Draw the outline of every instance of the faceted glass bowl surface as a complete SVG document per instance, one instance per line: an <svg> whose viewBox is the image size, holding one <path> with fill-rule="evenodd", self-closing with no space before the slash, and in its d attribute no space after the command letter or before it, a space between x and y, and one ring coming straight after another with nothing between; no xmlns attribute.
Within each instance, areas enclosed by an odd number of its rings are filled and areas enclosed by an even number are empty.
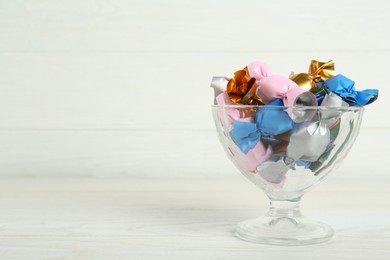
<svg viewBox="0 0 390 260"><path fill-rule="evenodd" d="M360 107L294 107L242 106L238 105L228 106L214 105L212 108L213 116L220 141L227 155L244 176L264 191L271 201L271 207L266 216L238 224L236 235L240 238L254 242L281 245L298 245L318 243L328 240L333 234L333 230L325 224L311 221L303 217L299 209L299 201L305 193L319 183L333 170L340 164L347 155L358 134L364 109ZM255 114L265 109L272 110L285 111L294 121L293 130L280 136L271 136L271 139L283 140L284 144L281 148L274 145L262 137L261 142L261 149L253 149L245 154L232 138L232 131L236 121L252 122ZM294 132L306 132L307 137L298 139L294 137ZM310 138L313 133L325 138ZM268 122L262 124L276 124L271 117ZM322 140L326 140L326 144L321 144Z"/></svg>

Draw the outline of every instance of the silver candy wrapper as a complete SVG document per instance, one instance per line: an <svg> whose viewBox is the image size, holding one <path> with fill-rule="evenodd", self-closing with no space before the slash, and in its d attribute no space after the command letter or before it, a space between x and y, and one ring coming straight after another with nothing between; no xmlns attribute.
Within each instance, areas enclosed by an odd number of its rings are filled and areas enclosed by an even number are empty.
<svg viewBox="0 0 390 260"><path fill-rule="evenodd" d="M317 161L320 156L325 152L330 142L330 130L326 123L320 121L315 122L307 122L299 124L296 124L291 133L289 142L286 153L280 153L272 155L269 160L259 165L256 169L259 174L266 180L271 183L279 183L283 181L285 175L288 171L295 163L298 160L303 160L313 162Z"/></svg>
<svg viewBox="0 0 390 260"><path fill-rule="evenodd" d="M228 78L224 77L213 77L211 83L210 88L211 86L214 90L214 104L218 104L216 102L215 96L216 97L220 94L224 92L225 92L227 84L228 84L229 80Z"/></svg>
<svg viewBox="0 0 390 260"><path fill-rule="evenodd" d="M325 152L328 145L330 141L330 131L328 125L321 121L313 123L307 122L295 125L290 136L290 140L287 149L286 155L291 158L295 160L315 161Z"/></svg>
<svg viewBox="0 0 390 260"><path fill-rule="evenodd" d="M325 96L321 104L322 107L335 107L334 111L330 110L322 111L320 116L322 121L326 121L327 125L330 126L334 124L340 117L342 112L341 113L339 107L347 107L350 105L349 104L345 102L342 98L332 92Z"/></svg>
<svg viewBox="0 0 390 260"><path fill-rule="evenodd" d="M273 155L265 162L259 165L256 170L266 181L277 184L283 181L285 175L292 165L296 162L292 159L285 156L285 153L279 153Z"/></svg>
<svg viewBox="0 0 390 260"><path fill-rule="evenodd" d="M332 92L326 95L325 96L321 104L321 106L330 107L347 107L350 105L344 101L343 100L343 99L336 94Z"/></svg>

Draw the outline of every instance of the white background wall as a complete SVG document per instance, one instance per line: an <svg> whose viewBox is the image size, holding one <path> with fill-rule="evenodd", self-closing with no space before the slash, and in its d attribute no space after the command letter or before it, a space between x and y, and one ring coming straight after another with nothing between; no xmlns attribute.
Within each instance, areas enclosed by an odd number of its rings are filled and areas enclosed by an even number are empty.
<svg viewBox="0 0 390 260"><path fill-rule="evenodd" d="M384 176L389 172L385 142L389 142L390 125L388 104L390 97L388 82L390 50L389 45L390 3L384 0L362 1L251 1L129 0L0 0L0 176L6 178L25 176L62 176L153 178L200 178L222 176L235 176L237 172L225 157L216 137L210 111L213 95L208 83L213 75L229 76L253 60L261 60L270 64L275 73L287 75L292 71L305 72L311 59L336 61L336 71L354 79L358 89L377 88L381 91L378 101L367 107L360 136L342 168L345 177L368 178L367 172Z"/></svg>

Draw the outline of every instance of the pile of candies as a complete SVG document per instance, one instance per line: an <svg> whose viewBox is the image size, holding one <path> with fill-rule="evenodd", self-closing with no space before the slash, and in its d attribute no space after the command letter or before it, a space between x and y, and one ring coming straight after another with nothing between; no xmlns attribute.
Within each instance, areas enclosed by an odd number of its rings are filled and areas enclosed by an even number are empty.
<svg viewBox="0 0 390 260"><path fill-rule="evenodd" d="M316 108L299 111L298 107L336 107L363 106L374 102L378 96L378 89L369 89L356 92L354 82L341 74L335 75L334 61L322 62L312 60L307 73L292 74L289 78L281 75L273 75L269 66L263 62L257 61L251 63L241 70L236 71L233 78L217 77L212 78L211 86L215 92L215 105L222 105L237 106L237 109L226 109L230 122L229 136L245 156L247 170L254 173L261 172L263 177L272 183L280 183L284 172L297 166L301 166L314 172L319 168L328 155L332 147L332 143L337 136L341 122L335 113L325 112L321 115L322 119L312 122L316 112ZM250 109L254 106L262 106L262 109ZM282 109L273 109L280 106Z"/></svg>

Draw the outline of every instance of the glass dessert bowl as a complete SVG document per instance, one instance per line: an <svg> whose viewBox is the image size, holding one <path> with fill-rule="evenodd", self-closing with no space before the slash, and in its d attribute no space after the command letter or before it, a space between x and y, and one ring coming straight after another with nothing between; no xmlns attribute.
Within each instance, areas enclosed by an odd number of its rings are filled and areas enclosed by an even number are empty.
<svg viewBox="0 0 390 260"><path fill-rule="evenodd" d="M265 216L238 223L235 234L240 238L248 241L266 244L283 245L304 245L324 242L330 239L334 233L333 229L326 224L308 219L302 215L299 207L302 196L309 190L319 183L333 170L338 167L348 153L358 134L364 109L358 106L346 107L327 107L297 106L293 107L273 106L216 105L212 107L213 116L220 141L230 159L245 177L263 190L270 199L270 209Z"/></svg>

